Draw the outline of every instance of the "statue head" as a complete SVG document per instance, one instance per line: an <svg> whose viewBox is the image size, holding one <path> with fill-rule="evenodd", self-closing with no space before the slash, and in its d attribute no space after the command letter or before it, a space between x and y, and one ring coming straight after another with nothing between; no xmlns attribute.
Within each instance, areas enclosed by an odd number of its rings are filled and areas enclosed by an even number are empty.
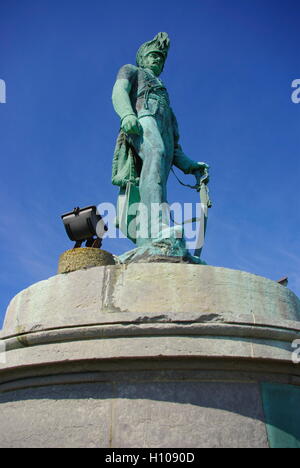
<svg viewBox="0 0 300 468"><path fill-rule="evenodd" d="M154 39L143 44L142 44L137 53L136 60L137 65L142 68L150 68L156 76L159 76L163 70L164 66L167 56L170 45L170 40L167 33L163 32L159 32L154 38Z"/></svg>

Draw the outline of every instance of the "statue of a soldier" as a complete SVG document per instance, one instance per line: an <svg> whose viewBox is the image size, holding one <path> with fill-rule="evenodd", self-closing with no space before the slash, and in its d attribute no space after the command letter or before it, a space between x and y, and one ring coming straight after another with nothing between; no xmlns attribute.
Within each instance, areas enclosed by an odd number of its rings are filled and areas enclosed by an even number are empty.
<svg viewBox="0 0 300 468"><path fill-rule="evenodd" d="M139 187L140 201L148 210L148 220L151 225L150 214L152 204L167 204L167 193L166 189L167 181L172 165L176 166L186 174L192 174L197 171L204 172L209 167L204 163L198 163L188 158L183 152L179 142L179 135L177 121L171 107L167 90L159 77L163 70L170 44L169 36L163 32L156 35L154 39L143 44L138 50L136 60L137 66L128 64L123 66L118 73L112 96L114 108L121 120L121 128L115 151L112 183L120 186L124 193L126 187L129 183ZM137 239L137 247L148 241L144 239ZM149 227L148 243L152 241Z"/></svg>

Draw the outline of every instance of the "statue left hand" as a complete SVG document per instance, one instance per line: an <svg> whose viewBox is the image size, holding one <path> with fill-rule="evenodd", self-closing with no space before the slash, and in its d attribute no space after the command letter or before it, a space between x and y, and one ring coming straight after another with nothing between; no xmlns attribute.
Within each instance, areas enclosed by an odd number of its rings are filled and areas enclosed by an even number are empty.
<svg viewBox="0 0 300 468"><path fill-rule="evenodd" d="M193 175L194 174L198 172L202 173L203 174L207 171L209 170L210 166L207 164L203 162L197 162L193 168L192 171Z"/></svg>
<svg viewBox="0 0 300 468"><path fill-rule="evenodd" d="M195 164L195 168L193 168L192 172L196 178L198 188L198 192L200 189L203 182L206 186L209 182L209 165L206 165L208 164L201 162L199 162Z"/></svg>

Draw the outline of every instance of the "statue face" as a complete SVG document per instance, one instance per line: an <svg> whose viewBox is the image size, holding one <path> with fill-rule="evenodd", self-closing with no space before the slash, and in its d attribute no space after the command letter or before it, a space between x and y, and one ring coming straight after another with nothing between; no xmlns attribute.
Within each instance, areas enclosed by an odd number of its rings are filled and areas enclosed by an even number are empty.
<svg viewBox="0 0 300 468"><path fill-rule="evenodd" d="M143 59L143 65L145 68L149 68L156 76L159 76L162 72L165 60L164 57L161 53L157 52L150 52L150 53L144 56Z"/></svg>

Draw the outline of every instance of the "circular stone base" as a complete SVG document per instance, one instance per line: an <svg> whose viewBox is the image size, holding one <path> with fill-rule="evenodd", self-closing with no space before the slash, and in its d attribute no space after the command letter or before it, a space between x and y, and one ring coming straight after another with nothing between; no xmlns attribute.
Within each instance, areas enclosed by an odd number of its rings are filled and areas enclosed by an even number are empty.
<svg viewBox="0 0 300 468"><path fill-rule="evenodd" d="M273 281L244 272L209 266L165 263L132 263L84 269L65 275L58 275L35 284L18 294L9 305L0 339L0 448L88 448L219 448L300 448L300 366L293 361L294 344L300 341L300 300L288 289ZM80 249L68 255L87 254L94 249ZM94 254L102 254L95 248Z"/></svg>
<svg viewBox="0 0 300 468"><path fill-rule="evenodd" d="M113 255L107 251L95 248L85 247L87 248L80 248L69 250L65 252L60 256L58 269L58 273L61 274L89 268L99 266L114 265L115 261Z"/></svg>

